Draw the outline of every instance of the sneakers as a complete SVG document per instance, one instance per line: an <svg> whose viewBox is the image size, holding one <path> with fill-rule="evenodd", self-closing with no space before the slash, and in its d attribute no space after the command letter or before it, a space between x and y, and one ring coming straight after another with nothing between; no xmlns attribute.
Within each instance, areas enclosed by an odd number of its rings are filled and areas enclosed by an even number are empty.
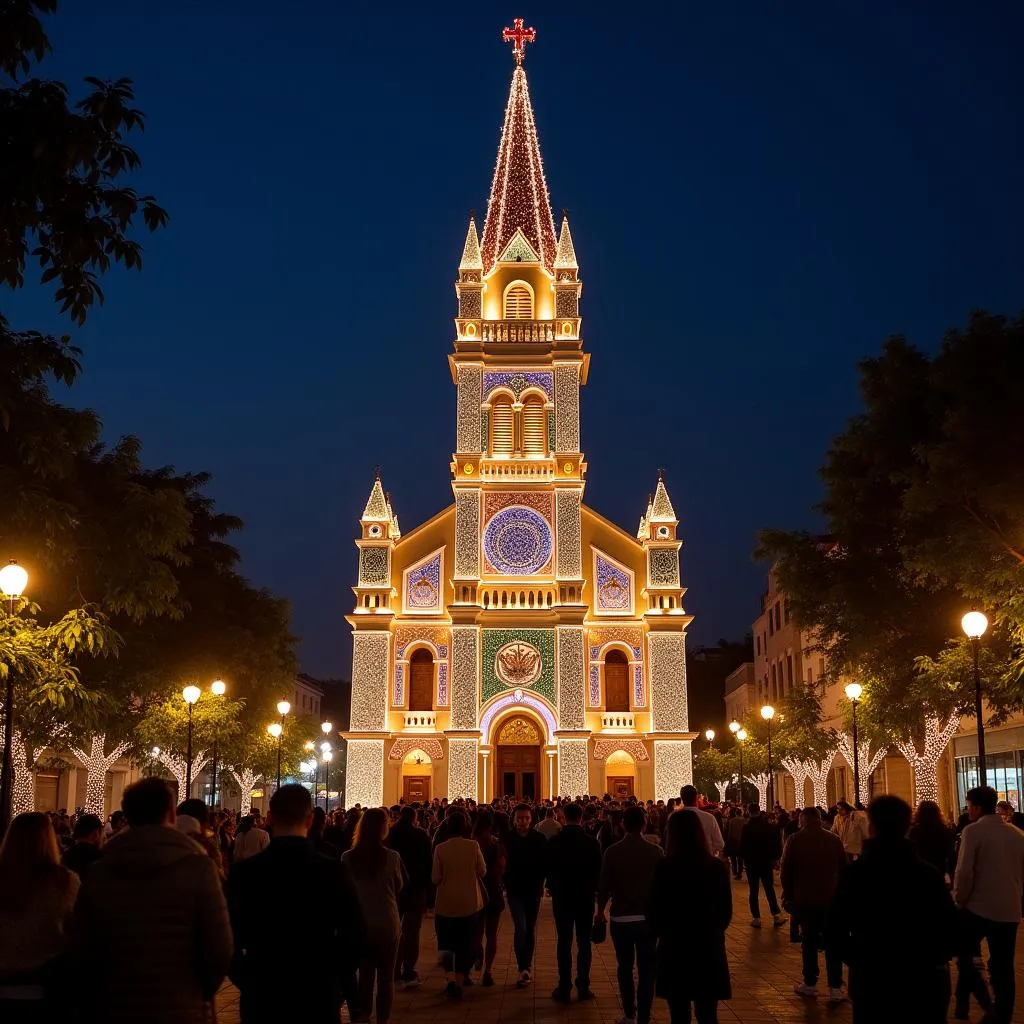
<svg viewBox="0 0 1024 1024"><path fill-rule="evenodd" d="M837 988L830 987L828 993L827 1001L830 1003L841 1003L847 1001L847 996L841 987Z"/></svg>
<svg viewBox="0 0 1024 1024"><path fill-rule="evenodd" d="M419 987L420 983L420 978L417 972L414 971L409 977L402 979L402 987L405 989L414 989Z"/></svg>
<svg viewBox="0 0 1024 1024"><path fill-rule="evenodd" d="M524 989L530 985L532 978L529 970L521 970L516 983L516 987L520 989Z"/></svg>
<svg viewBox="0 0 1024 1024"><path fill-rule="evenodd" d="M801 983L794 986L794 992L800 996L811 997L817 997L819 993L816 985L810 985Z"/></svg>
<svg viewBox="0 0 1024 1024"><path fill-rule="evenodd" d="M761 919L758 917L756 917L751 919L751 927L756 928L761 928Z"/></svg>
<svg viewBox="0 0 1024 1024"><path fill-rule="evenodd" d="M775 928L779 928L788 923L788 919L784 917L781 913L778 913L773 916L773 924Z"/></svg>

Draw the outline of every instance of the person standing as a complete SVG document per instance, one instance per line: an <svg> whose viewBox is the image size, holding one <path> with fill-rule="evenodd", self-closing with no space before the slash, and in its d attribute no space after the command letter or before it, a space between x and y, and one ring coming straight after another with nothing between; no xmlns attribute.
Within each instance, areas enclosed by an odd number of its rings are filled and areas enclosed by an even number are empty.
<svg viewBox="0 0 1024 1024"><path fill-rule="evenodd" d="M625 837L610 846L603 856L598 885L597 921L604 920L607 904L611 902L610 932L617 963L617 978L624 1014L623 1024L649 1024L654 993L654 976L656 943L646 918L654 872L664 857L661 847L646 841L644 837L646 814L642 806L630 805L623 814ZM634 987L634 960L637 972L637 983Z"/></svg>
<svg viewBox="0 0 1024 1024"><path fill-rule="evenodd" d="M77 899L72 927L73 957L78 974L89 981L77 994L79 1019L90 1024L132 1024L143 1020L150 1024L189 1024L202 1022L228 970L232 954L232 932L219 874L214 862L190 837L174 829L175 809L173 793L164 781L153 776L132 784L124 791L122 806L128 826L106 844L103 856L92 864Z"/></svg>
<svg viewBox="0 0 1024 1024"><path fill-rule="evenodd" d="M751 803L748 808L749 818L741 834L739 854L746 870L749 890L749 905L751 913L751 926L761 928L759 902L760 888L763 886L775 928L787 923L780 911L774 887L774 870L782 854L780 830L762 814L757 803Z"/></svg>
<svg viewBox="0 0 1024 1024"><path fill-rule="evenodd" d="M232 862L232 867L262 851L270 844L270 836L264 829L257 826L253 815L247 815L240 818L233 847Z"/></svg>
<svg viewBox="0 0 1024 1024"><path fill-rule="evenodd" d="M61 861L65 867L74 871L83 881L89 868L102 854L103 824L100 818L93 814L83 814L77 819L72 832L73 845L64 853Z"/></svg>
<svg viewBox="0 0 1024 1024"><path fill-rule="evenodd" d="M406 871L407 881L400 897L400 909L402 917L402 936L398 953L397 975L404 988L415 988L420 984L417 964L420 953L420 939L428 892L431 882L432 855L429 834L417 824L417 809L407 805L401 808L398 823L389 831L387 845L399 854Z"/></svg>
<svg viewBox="0 0 1024 1024"><path fill-rule="evenodd" d="M849 988L855 1024L883 1024L912 1021L922 1024L945 1024L950 996L949 960L956 946L956 912L942 873L919 857L906 836L911 824L911 808L897 796L887 795L873 799L868 812L870 836L863 846L860 858L841 872L829 922L839 955L849 966ZM894 970L899 976L899 983L894 985Z"/></svg>
<svg viewBox="0 0 1024 1024"><path fill-rule="evenodd" d="M1024 885L1024 833L996 815L997 794L990 786L972 788L967 794L968 813L971 821L962 832L953 885L953 899L962 912L966 941L987 940L989 952L989 973L995 1004L990 1015L993 1024L1010 1024L1015 1006L1015 941L1020 920Z"/></svg>
<svg viewBox="0 0 1024 1024"><path fill-rule="evenodd" d="M863 812L857 811L846 800L839 800L836 805L837 813L831 830L841 839L848 860L854 860L860 855L865 837L866 819Z"/></svg>
<svg viewBox="0 0 1024 1024"><path fill-rule="evenodd" d="M590 974L592 958L592 930L595 914L595 900L601 866L600 846L596 839L586 833L581 824L582 808L577 802L564 806L565 825L559 833L548 840L546 872L557 936L556 953L559 979L551 997L560 1002L569 1002L572 989L572 946L574 933L577 947L577 966L575 984L578 1000L585 1001L594 998L590 986Z"/></svg>
<svg viewBox="0 0 1024 1024"><path fill-rule="evenodd" d="M713 856L719 856L724 852L725 844L724 837L716 819L713 815L697 807L698 794L696 788L691 785L686 785L681 788L680 795L682 806L680 810L697 815L705 832L709 850Z"/></svg>
<svg viewBox="0 0 1024 1024"><path fill-rule="evenodd" d="M547 840L532 827L532 813L528 804L519 803L513 811L513 829L505 839L506 867L504 883L514 931L513 946L518 968L517 987L524 988L530 984L535 945L536 924L544 886Z"/></svg>
<svg viewBox="0 0 1024 1024"><path fill-rule="evenodd" d="M555 817L554 807L547 806L542 809L542 817L535 827L536 831L542 834L545 839L549 839L561 831L562 826Z"/></svg>
<svg viewBox="0 0 1024 1024"><path fill-rule="evenodd" d="M840 838L822 827L820 810L816 807L807 807L800 813L801 829L787 841L781 863L780 878L784 902L793 906L793 912L800 925L803 979L794 989L799 996L816 997L819 972L818 952L824 949L829 1002L844 1002L845 998L842 987L842 959L828 928L828 911L834 897L840 873L848 861Z"/></svg>
<svg viewBox="0 0 1024 1024"><path fill-rule="evenodd" d="M726 822L725 835L725 852L730 862L733 876L737 881L742 877L743 869L743 862L740 852L742 834L747 822L740 807L733 807Z"/></svg>
<svg viewBox="0 0 1024 1024"><path fill-rule="evenodd" d="M695 815L677 811L668 818L666 829L666 855L656 866L646 916L651 930L657 941L656 964L656 993L668 1001L671 1024L691 1024L691 1003L698 1024L718 1024L717 1003L731 998L731 983L725 945L725 932L732 918L732 896L728 866L708 850L706 833Z"/></svg>
<svg viewBox="0 0 1024 1024"><path fill-rule="evenodd" d="M506 865L506 856L501 842L494 832L494 816L488 808L479 813L473 832L473 837L479 845L484 857L486 871L483 881L485 904L477 924L475 969L483 969L482 983L484 987L492 987L494 983L492 970L497 950L497 935L501 917L505 907L502 885L502 879Z"/></svg>

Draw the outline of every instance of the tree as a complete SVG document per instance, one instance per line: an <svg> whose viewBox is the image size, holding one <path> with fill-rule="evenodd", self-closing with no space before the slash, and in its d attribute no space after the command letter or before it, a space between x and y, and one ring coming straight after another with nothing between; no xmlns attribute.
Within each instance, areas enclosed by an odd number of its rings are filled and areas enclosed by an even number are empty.
<svg viewBox="0 0 1024 1024"><path fill-rule="evenodd" d="M738 760L732 751L724 752L710 745L699 752L694 759L693 770L695 784L698 790L707 797L720 801L725 799L727 786L731 785L738 777Z"/></svg>

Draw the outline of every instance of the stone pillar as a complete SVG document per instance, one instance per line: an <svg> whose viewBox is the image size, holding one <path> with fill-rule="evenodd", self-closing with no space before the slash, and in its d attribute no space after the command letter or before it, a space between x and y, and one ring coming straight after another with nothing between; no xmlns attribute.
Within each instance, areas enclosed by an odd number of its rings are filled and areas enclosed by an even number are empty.
<svg viewBox="0 0 1024 1024"><path fill-rule="evenodd" d="M348 739L347 745L345 803L350 808L357 803L364 807L380 807L383 803L384 763L384 749L385 743L383 739Z"/></svg>
<svg viewBox="0 0 1024 1024"><path fill-rule="evenodd" d="M691 740L654 740L654 751L655 799L667 800L678 798L681 787L692 783Z"/></svg>
<svg viewBox="0 0 1024 1024"><path fill-rule="evenodd" d="M465 738L448 738L448 797L450 801L460 798L478 800L478 755L479 745L477 739Z"/></svg>
<svg viewBox="0 0 1024 1024"><path fill-rule="evenodd" d="M575 626L558 626L557 631L557 698L558 726L560 730L581 730L585 728L585 716L584 707L586 683L586 668L584 628Z"/></svg>
<svg viewBox="0 0 1024 1024"><path fill-rule="evenodd" d="M386 631L356 630L353 634L353 668L351 710L351 732L385 732L387 728L387 709L390 651L390 633Z"/></svg>
<svg viewBox="0 0 1024 1024"><path fill-rule="evenodd" d="M588 740L584 738L559 738L558 743L558 795L571 798L582 795L587 795L589 791L589 761Z"/></svg>

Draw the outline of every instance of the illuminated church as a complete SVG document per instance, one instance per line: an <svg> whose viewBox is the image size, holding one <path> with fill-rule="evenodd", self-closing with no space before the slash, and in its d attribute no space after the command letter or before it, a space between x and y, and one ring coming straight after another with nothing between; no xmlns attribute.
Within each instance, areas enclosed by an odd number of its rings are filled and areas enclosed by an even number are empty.
<svg viewBox="0 0 1024 1024"><path fill-rule="evenodd" d="M687 712L685 633L691 618L683 611L677 516L661 478L633 536L583 503L587 466L581 447L580 388L586 384L590 357L584 349L579 304L582 286L567 218L555 230L523 61L523 46L536 35L518 19L502 36L514 46L515 65L482 237L471 218L455 286L458 304L454 349L448 357L455 391L456 439L450 466L454 503L405 534L378 477L362 515L354 613L351 725L347 737L347 804L377 805L447 796L487 801L501 795L541 798L595 794L669 799L691 778L691 741Z"/></svg>

